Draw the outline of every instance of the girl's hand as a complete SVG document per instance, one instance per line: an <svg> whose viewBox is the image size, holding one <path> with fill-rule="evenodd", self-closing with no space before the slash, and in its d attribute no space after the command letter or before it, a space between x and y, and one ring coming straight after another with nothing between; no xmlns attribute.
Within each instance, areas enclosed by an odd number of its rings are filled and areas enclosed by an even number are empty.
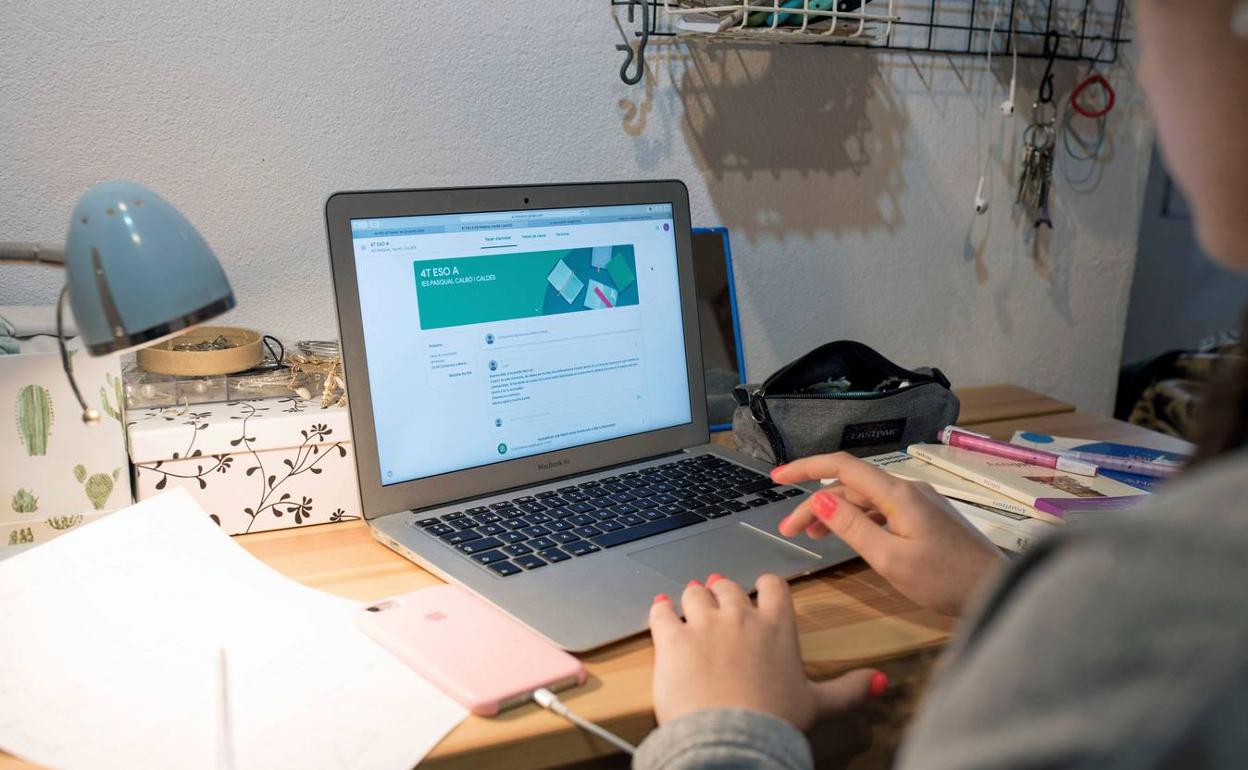
<svg viewBox="0 0 1248 770"><path fill-rule="evenodd" d="M788 721L803 731L819 719L849 710L870 696L879 696L888 684L884 673L868 670L856 670L836 679L818 683L808 680L803 670L788 584L775 575L764 575L757 580L757 609L737 583L713 573L703 585L695 580L688 584L680 601L686 617L684 621L677 615L668 596L657 596L650 612L650 625L655 646L654 701L657 720L660 724L699 710L715 708L743 708L767 713Z"/></svg>
<svg viewBox="0 0 1248 770"><path fill-rule="evenodd" d="M948 504L930 485L902 480L845 452L809 457L774 469L771 476L776 483L789 484L834 477L839 482L811 496L780 523L780 533L791 538L803 532L816 540L832 532L842 539L899 591L918 604L947 615L960 616L966 608L968 601L1006 561L1001 552Z"/></svg>

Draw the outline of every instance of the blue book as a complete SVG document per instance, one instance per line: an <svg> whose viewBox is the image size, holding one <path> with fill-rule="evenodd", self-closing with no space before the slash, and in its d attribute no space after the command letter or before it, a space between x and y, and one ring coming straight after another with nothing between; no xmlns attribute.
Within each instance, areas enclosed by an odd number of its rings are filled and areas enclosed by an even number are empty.
<svg viewBox="0 0 1248 770"><path fill-rule="evenodd" d="M1018 431L1010 443L1051 452L1074 451L1102 454L1127 459L1152 461L1167 460L1183 463L1191 457L1187 454L1113 442L1053 436L1036 432ZM1099 474L1135 488L1153 493L1166 479L1150 477L1118 471L1102 469Z"/></svg>

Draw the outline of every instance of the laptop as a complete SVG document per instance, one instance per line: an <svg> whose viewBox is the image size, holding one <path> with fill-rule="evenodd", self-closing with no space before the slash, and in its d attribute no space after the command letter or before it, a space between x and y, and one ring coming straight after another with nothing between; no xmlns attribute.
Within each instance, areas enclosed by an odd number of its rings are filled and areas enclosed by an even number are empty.
<svg viewBox="0 0 1248 770"><path fill-rule="evenodd" d="M677 181L337 193L325 203L328 235L363 512L378 541L449 582L460 584L565 649L582 652L646 630L649 605L659 592L678 599L686 582L718 572L748 587L764 572L793 579L854 558L837 538L785 540L776 526L815 487L775 486L765 464L709 442L693 270L688 191Z"/></svg>

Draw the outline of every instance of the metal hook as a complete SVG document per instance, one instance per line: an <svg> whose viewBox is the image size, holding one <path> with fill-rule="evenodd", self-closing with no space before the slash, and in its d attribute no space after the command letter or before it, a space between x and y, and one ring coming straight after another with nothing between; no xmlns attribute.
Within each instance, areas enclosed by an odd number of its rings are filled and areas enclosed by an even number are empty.
<svg viewBox="0 0 1248 770"><path fill-rule="evenodd" d="M615 49L626 52L626 58L620 69L620 78L626 85L636 85L642 80L645 70L645 51L651 31L651 18L649 10L647 0L628 0L628 23L634 23L634 6L638 4L642 5L642 30L637 47L626 44L617 44ZM634 65L634 73L628 74L629 67Z"/></svg>
<svg viewBox="0 0 1248 770"><path fill-rule="evenodd" d="M1050 30L1045 34L1043 54L1047 60L1046 67L1038 94L1038 99L1041 104L1053 104L1054 89L1053 77L1053 68L1060 49L1061 35L1057 30Z"/></svg>
<svg viewBox="0 0 1248 770"><path fill-rule="evenodd" d="M1096 65L1101 62L1101 58L1110 41L1100 34L1096 34L1089 39L1099 42L1099 46L1096 52L1089 61L1088 75L1097 68Z"/></svg>

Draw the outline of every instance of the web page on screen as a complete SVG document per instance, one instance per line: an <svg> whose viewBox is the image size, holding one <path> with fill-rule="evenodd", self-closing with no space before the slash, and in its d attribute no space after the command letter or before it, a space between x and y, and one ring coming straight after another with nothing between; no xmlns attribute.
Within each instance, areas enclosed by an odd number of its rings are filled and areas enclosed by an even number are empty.
<svg viewBox="0 0 1248 770"><path fill-rule="evenodd" d="M382 484L392 484L684 424L691 419L671 204L644 205L361 219L351 223Z"/></svg>

